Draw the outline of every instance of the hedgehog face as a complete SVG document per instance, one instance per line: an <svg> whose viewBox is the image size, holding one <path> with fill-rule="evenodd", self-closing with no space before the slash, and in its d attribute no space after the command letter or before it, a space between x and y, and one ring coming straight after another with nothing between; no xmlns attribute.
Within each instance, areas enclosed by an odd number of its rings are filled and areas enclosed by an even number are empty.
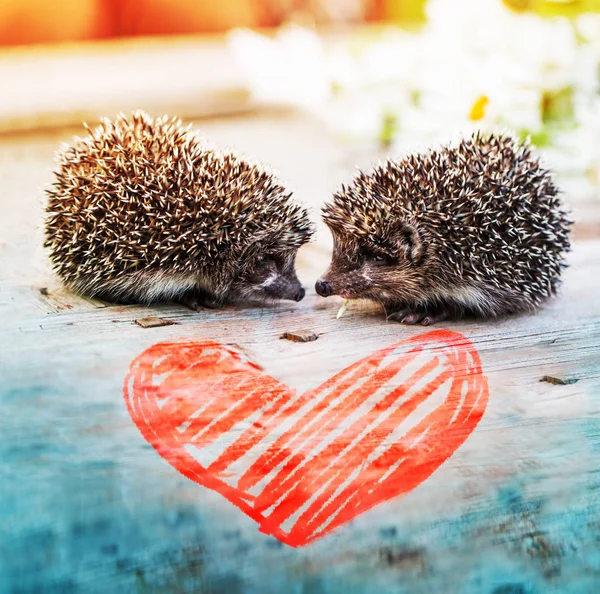
<svg viewBox="0 0 600 594"><path fill-rule="evenodd" d="M237 274L232 284L230 294L244 300L256 300L261 301L282 299L297 301L301 301L306 293L296 275L295 268L296 250L284 252L270 251L255 245L252 250L244 254Z"/></svg>
<svg viewBox="0 0 600 594"><path fill-rule="evenodd" d="M385 304L417 299L423 292L423 279L422 266L426 258L424 246L419 234L413 227L403 226L401 231L385 238L375 239L364 237L355 237L333 231L334 247L332 258L329 268L315 285L316 292L322 296L338 295L347 299L371 299Z"/></svg>

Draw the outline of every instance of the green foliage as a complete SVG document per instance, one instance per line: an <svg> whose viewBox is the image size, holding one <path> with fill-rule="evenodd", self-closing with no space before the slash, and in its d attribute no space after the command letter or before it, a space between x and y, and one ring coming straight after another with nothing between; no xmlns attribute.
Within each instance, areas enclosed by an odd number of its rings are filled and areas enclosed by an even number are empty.
<svg viewBox="0 0 600 594"><path fill-rule="evenodd" d="M380 131L379 134L379 142L383 148L388 148L392 143L398 131L398 115L390 111L387 111L383 113Z"/></svg>
<svg viewBox="0 0 600 594"><path fill-rule="evenodd" d="M573 87L570 85L554 91L550 90L544 90L542 96L540 108L543 123L546 124L556 122L566 122L574 120L573 91Z"/></svg>

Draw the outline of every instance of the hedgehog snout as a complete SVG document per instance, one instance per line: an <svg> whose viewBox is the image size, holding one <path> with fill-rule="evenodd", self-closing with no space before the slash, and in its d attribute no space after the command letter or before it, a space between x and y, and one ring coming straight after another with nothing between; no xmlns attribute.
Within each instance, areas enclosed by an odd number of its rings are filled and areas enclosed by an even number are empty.
<svg viewBox="0 0 600 594"><path fill-rule="evenodd" d="M305 294L305 289L302 287L300 287L300 288L294 297L293 300L297 302L301 301L304 298Z"/></svg>
<svg viewBox="0 0 600 594"><path fill-rule="evenodd" d="M283 290L282 298L298 302L304 298L305 294L305 289L301 285L299 281L291 282L287 290Z"/></svg>
<svg viewBox="0 0 600 594"><path fill-rule="evenodd" d="M328 280L318 279L315 284L315 289L318 295L325 297L331 296L333 293L333 289L330 282Z"/></svg>
<svg viewBox="0 0 600 594"><path fill-rule="evenodd" d="M259 286L266 296L275 299L279 299L290 300L298 302L302 300L305 295L305 291L295 274L291 277L286 275L278 274L274 274Z"/></svg>

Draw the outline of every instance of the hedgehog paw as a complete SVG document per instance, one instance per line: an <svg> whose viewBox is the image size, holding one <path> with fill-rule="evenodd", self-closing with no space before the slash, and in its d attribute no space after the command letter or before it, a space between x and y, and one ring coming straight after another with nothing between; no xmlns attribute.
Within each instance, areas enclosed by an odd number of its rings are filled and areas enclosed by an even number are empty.
<svg viewBox="0 0 600 594"><path fill-rule="evenodd" d="M407 309L403 309L392 313L387 316L388 320L396 321L404 324L413 325L417 324L425 318L426 314Z"/></svg>
<svg viewBox="0 0 600 594"><path fill-rule="evenodd" d="M196 296L185 296L177 300L177 303L193 311L198 311L202 308Z"/></svg>
<svg viewBox="0 0 600 594"><path fill-rule="evenodd" d="M199 308L208 309L222 309L223 307L222 303L212 299L205 297L198 300Z"/></svg>
<svg viewBox="0 0 600 594"><path fill-rule="evenodd" d="M444 320L448 317L448 313L443 311L434 313L424 312L418 312L408 309L402 309L387 316L387 319L410 325L420 324L424 326L428 326Z"/></svg>
<svg viewBox="0 0 600 594"><path fill-rule="evenodd" d="M222 306L218 302L203 294L194 293L182 296L178 299L178 303L194 311L199 311L203 309L218 309Z"/></svg>
<svg viewBox="0 0 600 594"><path fill-rule="evenodd" d="M443 312L433 313L426 314L424 318L420 321L423 326L428 326L447 319L448 317L448 312L441 311Z"/></svg>

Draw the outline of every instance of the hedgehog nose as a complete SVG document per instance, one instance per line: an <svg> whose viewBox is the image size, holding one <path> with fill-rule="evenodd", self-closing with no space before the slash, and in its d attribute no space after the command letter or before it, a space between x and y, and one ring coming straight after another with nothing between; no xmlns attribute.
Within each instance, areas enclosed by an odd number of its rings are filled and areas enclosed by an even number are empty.
<svg viewBox="0 0 600 594"><path fill-rule="evenodd" d="M333 294L333 290L329 281L325 280L318 280L315 285L315 289L317 293L321 296L325 297L329 296Z"/></svg>
<svg viewBox="0 0 600 594"><path fill-rule="evenodd" d="M301 287L296 294L293 299L297 302L301 301L304 297L305 295L305 289Z"/></svg>

